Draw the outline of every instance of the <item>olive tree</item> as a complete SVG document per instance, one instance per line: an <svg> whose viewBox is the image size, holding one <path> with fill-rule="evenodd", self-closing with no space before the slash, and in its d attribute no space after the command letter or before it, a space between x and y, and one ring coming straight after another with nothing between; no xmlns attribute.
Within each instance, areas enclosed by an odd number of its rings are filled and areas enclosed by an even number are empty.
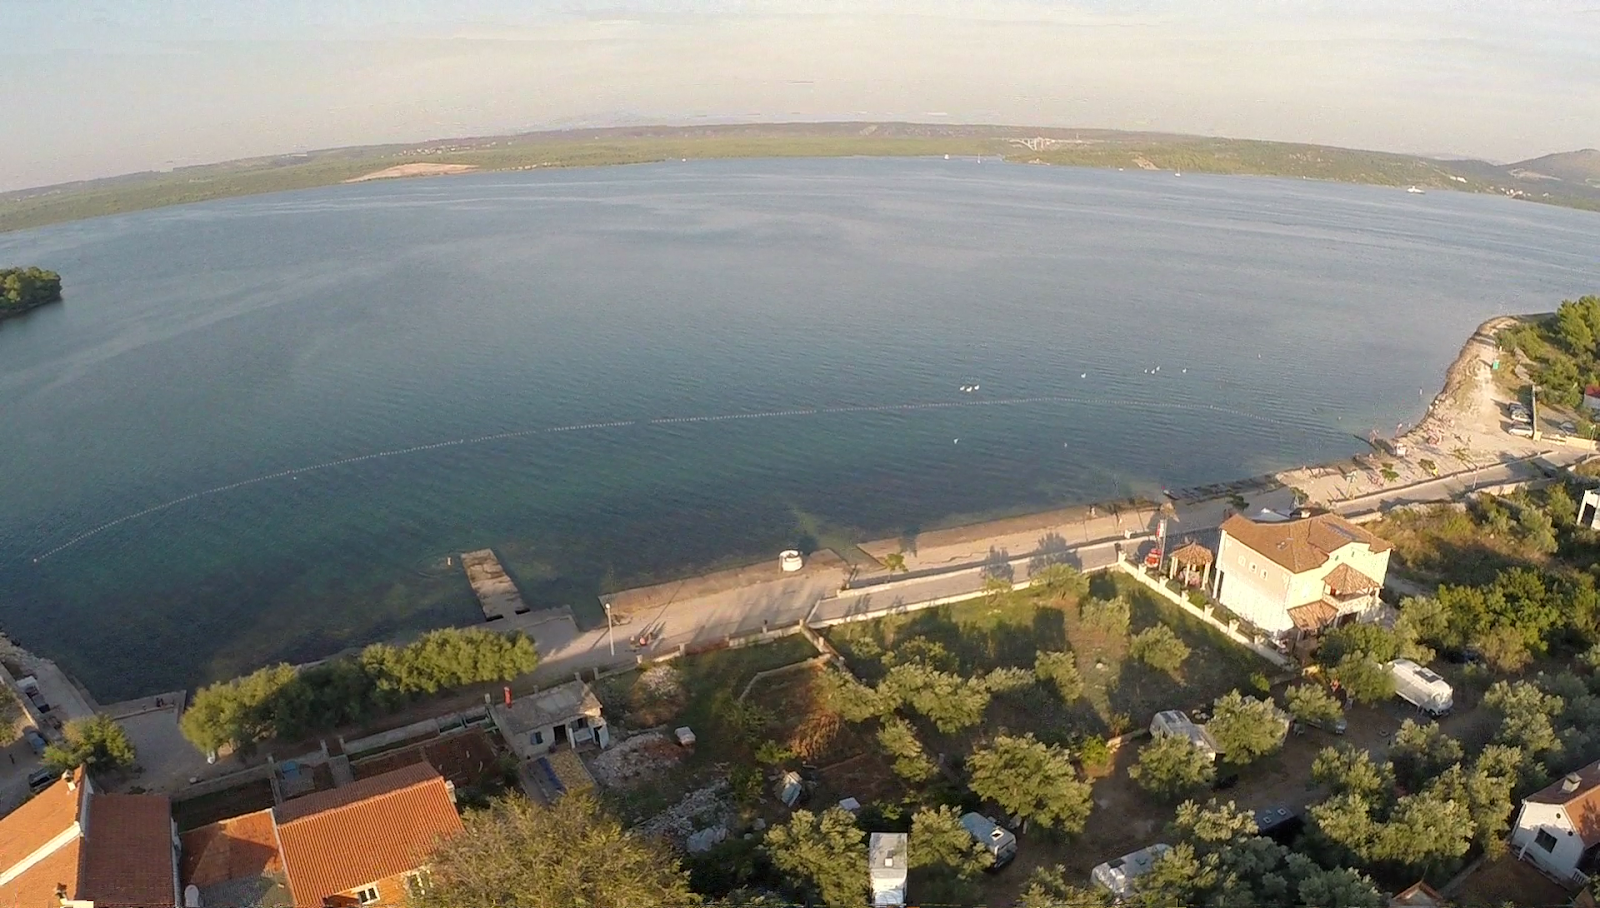
<svg viewBox="0 0 1600 908"><path fill-rule="evenodd" d="M1186 736L1158 734L1141 748L1137 762L1128 769L1129 776L1143 788L1163 799L1175 801L1209 786L1215 778L1215 769L1212 758L1193 744Z"/></svg>
<svg viewBox="0 0 1600 908"><path fill-rule="evenodd" d="M970 788L979 797L996 802L1009 814L1069 833L1081 832L1092 808L1090 786L1079 779L1068 752L1061 748L1038 742L1031 733L1020 737L999 735L989 746L978 749L967 760Z"/></svg>
<svg viewBox="0 0 1600 908"><path fill-rule="evenodd" d="M1281 749L1287 729L1287 724L1282 714L1271 701L1244 696L1236 689L1216 699L1211 721L1206 725L1219 747L1232 763L1247 763Z"/></svg>
<svg viewBox="0 0 1600 908"><path fill-rule="evenodd" d="M1158 671L1176 674L1182 667L1190 652L1190 648L1180 640L1170 628L1163 624L1157 624L1134 635L1130 640L1129 655Z"/></svg>
<svg viewBox="0 0 1600 908"><path fill-rule="evenodd" d="M857 826L853 814L833 806L819 815L806 810L796 810L786 824L776 826L767 832L765 845L773 863L807 895L817 899L830 908L854 908L865 903L868 897L867 851L866 834Z"/></svg>

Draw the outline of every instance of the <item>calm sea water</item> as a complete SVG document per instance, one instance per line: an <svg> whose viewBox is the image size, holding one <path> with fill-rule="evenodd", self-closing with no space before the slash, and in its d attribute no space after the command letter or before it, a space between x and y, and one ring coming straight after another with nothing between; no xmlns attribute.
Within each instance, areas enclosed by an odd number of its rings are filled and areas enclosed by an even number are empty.
<svg viewBox="0 0 1600 908"><path fill-rule="evenodd" d="M1025 167L967 161L861 160L710 162L373 183L139 213L0 236L0 262L38 264L62 272L68 301L0 327L0 626L25 645L57 658L102 698L159 690L479 615L469 588L444 555L494 545L535 603L572 603L591 618L596 590L775 552L799 541L861 539L951 520L1227 479L1352 454L1356 435L1417 418L1472 326L1494 313L1540 310L1600 286L1600 216L1489 197L1255 179ZM682 423L654 419L814 410L823 411ZM506 437L306 467L506 432ZM546 433L532 430L613 422L631 423Z"/></svg>

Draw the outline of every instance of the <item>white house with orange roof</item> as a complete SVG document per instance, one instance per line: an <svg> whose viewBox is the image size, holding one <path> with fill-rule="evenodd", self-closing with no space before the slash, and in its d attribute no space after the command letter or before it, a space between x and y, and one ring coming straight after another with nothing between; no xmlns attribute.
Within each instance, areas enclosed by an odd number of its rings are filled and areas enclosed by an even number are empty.
<svg viewBox="0 0 1600 908"><path fill-rule="evenodd" d="M1588 881L1587 870L1592 870L1600 847L1600 764L1591 764L1567 774L1564 778L1525 798L1516 818L1511 837L1511 849L1520 858L1531 862L1560 882L1581 884Z"/></svg>
<svg viewBox="0 0 1600 908"><path fill-rule="evenodd" d="M1286 520L1254 520L1236 514L1223 522L1212 584L1213 597L1223 606L1263 630L1289 640L1319 633L1327 627L1367 617L1378 609L1392 544L1333 513L1300 511Z"/></svg>

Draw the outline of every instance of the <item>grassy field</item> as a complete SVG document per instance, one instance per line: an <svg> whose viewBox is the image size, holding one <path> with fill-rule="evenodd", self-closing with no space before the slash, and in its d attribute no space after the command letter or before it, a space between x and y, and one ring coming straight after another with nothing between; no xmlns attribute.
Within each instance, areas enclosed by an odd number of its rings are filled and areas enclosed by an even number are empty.
<svg viewBox="0 0 1600 908"><path fill-rule="evenodd" d="M1251 677L1266 664L1203 622L1123 576L1097 575L1090 584L1092 597L1125 597L1130 605L1129 635L1162 622L1192 649L1182 668L1174 674L1156 671L1128 657L1128 633L1108 633L1083 622L1078 601L1026 591L992 600L984 599L829 629L828 638L867 682L874 682L885 672L884 656L909 639L923 638L940 643L960 660L960 671L970 676L1003 666L1032 667L1037 651L1071 650L1084 681L1085 697L1066 704L1045 684L996 697L978 735L1032 731L1044 741L1063 742L1088 734L1108 736L1146 725L1159 709L1200 707L1233 688L1250 689Z"/></svg>
<svg viewBox="0 0 1600 908"><path fill-rule="evenodd" d="M1413 184L1441 189L1498 193L1515 182L1502 170L1482 162L1443 162L1413 156L1288 143L1105 131L992 126L935 126L919 124L825 123L595 130L465 139L409 145L365 146L226 162L0 194L0 232L111 214L210 200L331 185L402 163L467 164L486 171L630 164L674 159L867 156L988 155L1019 162L1277 176L1397 186ZM1600 191L1581 187L1564 196L1534 199L1554 204L1600 209Z"/></svg>

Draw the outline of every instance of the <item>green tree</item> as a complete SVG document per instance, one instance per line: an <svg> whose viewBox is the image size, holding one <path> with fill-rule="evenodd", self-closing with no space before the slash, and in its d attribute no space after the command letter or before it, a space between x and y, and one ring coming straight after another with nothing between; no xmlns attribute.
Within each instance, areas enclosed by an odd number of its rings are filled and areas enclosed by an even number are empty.
<svg viewBox="0 0 1600 908"><path fill-rule="evenodd" d="M992 694L999 694L1017 691L1032 687L1036 680L1033 672L1023 668L1003 666L991 670L981 677L981 684Z"/></svg>
<svg viewBox="0 0 1600 908"><path fill-rule="evenodd" d="M809 897L818 899L830 908L856 908L867 901L869 892L866 835L857 825L852 814L837 807L831 807L819 815L807 810L796 810L786 824L774 827L766 834L766 847L775 866L789 877Z"/></svg>
<svg viewBox="0 0 1600 908"><path fill-rule="evenodd" d="M1129 655L1156 670L1176 675L1191 652L1190 648L1180 640L1170 628L1163 624L1156 624L1134 635L1130 640Z"/></svg>
<svg viewBox="0 0 1600 908"><path fill-rule="evenodd" d="M992 865L992 858L961 824L959 811L947 806L933 808L925 807L913 814L908 844L910 866L918 878L911 883L921 903L971 904L977 901L979 880L983 871Z"/></svg>
<svg viewBox="0 0 1600 908"><path fill-rule="evenodd" d="M889 717L884 719L878 733L878 740L893 762L893 768L897 775L909 782L922 783L932 778L936 772L935 764L928 756L911 725L903 719Z"/></svg>
<svg viewBox="0 0 1600 908"><path fill-rule="evenodd" d="M1239 691L1235 690L1216 699L1211 721L1207 724L1207 728L1229 761L1236 764L1248 763L1282 748L1287 730L1287 721L1272 701L1243 696Z"/></svg>
<svg viewBox="0 0 1600 908"><path fill-rule="evenodd" d="M198 690L180 720L180 729L187 739L203 752L215 751L225 746L240 746L253 743L270 735L274 729L270 703L275 694L295 679L295 669L286 663L260 669L247 676L213 684Z"/></svg>
<svg viewBox="0 0 1600 908"><path fill-rule="evenodd" d="M999 735L991 744L972 753L967 762L970 789L980 797L998 803L1008 814L1068 833L1082 832L1092 807L1089 784L1079 780L1069 755L1064 749L1038 742L1031 733L1021 737Z"/></svg>
<svg viewBox="0 0 1600 908"><path fill-rule="evenodd" d="M1075 882L1069 882L1069 874L1063 866L1058 864L1051 867L1040 866L1033 871L1016 908L1110 908L1114 903L1110 892L1100 887L1083 886Z"/></svg>
<svg viewBox="0 0 1600 908"><path fill-rule="evenodd" d="M1561 698L1544 693L1535 685L1526 681L1496 681L1482 699L1483 705L1498 714L1500 722L1496 737L1497 742L1519 748L1527 754L1536 755L1556 750L1561 745L1551 720L1562 712L1565 704Z"/></svg>
<svg viewBox="0 0 1600 908"><path fill-rule="evenodd" d="M885 555L883 561L888 573L892 575L897 572L908 572L908 568L906 564L905 555L899 551Z"/></svg>
<svg viewBox="0 0 1600 908"><path fill-rule="evenodd" d="M1085 626L1113 638L1125 637L1128 633L1132 607L1126 598L1119 596L1109 600L1104 600L1094 598L1082 600L1080 607L1080 619Z"/></svg>
<svg viewBox="0 0 1600 908"><path fill-rule="evenodd" d="M1326 748L1319 752L1312 765L1312 778L1319 785L1327 786L1336 794L1352 793L1366 798L1385 797L1395 787L1391 768L1387 763L1381 764L1375 763L1367 751L1349 746Z"/></svg>
<svg viewBox="0 0 1600 908"><path fill-rule="evenodd" d="M132 766L136 759L135 749L122 727L105 714L96 714L88 717L71 720L63 727L64 743L47 747L42 760L48 766L62 773L84 765L99 770L125 769Z"/></svg>
<svg viewBox="0 0 1600 908"><path fill-rule="evenodd" d="M1332 727L1334 723L1343 718L1344 710L1337 700L1322 686L1314 684L1303 684L1286 689L1286 700L1289 714L1299 722L1318 725L1322 727Z"/></svg>
<svg viewBox="0 0 1600 908"><path fill-rule="evenodd" d="M1175 801L1208 787L1215 778L1215 768L1211 757L1200 750L1186 736L1159 734L1141 748L1137 762L1128 769L1129 776L1147 791L1169 801Z"/></svg>
<svg viewBox="0 0 1600 908"><path fill-rule="evenodd" d="M980 681L971 681L951 672L936 671L918 663L902 663L891 668L877 689L888 703L903 704L929 719L941 733L952 734L981 723L991 699L990 690Z"/></svg>
<svg viewBox="0 0 1600 908"><path fill-rule="evenodd" d="M1329 674L1350 697L1355 702L1365 704L1380 703L1395 696L1395 683L1392 673L1386 664L1378 661L1369 655L1351 653L1342 658Z"/></svg>
<svg viewBox="0 0 1600 908"><path fill-rule="evenodd" d="M1463 756L1463 750L1459 742L1447 735L1440 726L1434 723L1419 724L1407 718L1395 734L1390 747L1389 755L1395 778L1407 790L1419 790L1446 769L1460 762Z"/></svg>
<svg viewBox="0 0 1600 908"><path fill-rule="evenodd" d="M1076 656L1070 652L1037 651L1035 658L1035 673L1039 680L1052 684L1063 701L1070 704L1084 695L1084 685L1076 664Z"/></svg>
<svg viewBox="0 0 1600 908"><path fill-rule="evenodd" d="M1056 597L1068 597L1080 600L1087 593L1088 583L1083 574L1067 564L1054 563L1032 573L1031 580L1034 587L1043 589L1047 594Z"/></svg>
<svg viewBox="0 0 1600 908"><path fill-rule="evenodd" d="M689 889L687 878L669 851L659 842L628 833L587 794L576 793L565 796L549 807L537 806L518 794L496 800L486 810L470 811L463 816L464 833L439 844L427 862L432 885L412 902L415 908L566 908L577 904L597 908L635 908L644 904L683 908L703 904Z"/></svg>
<svg viewBox="0 0 1600 908"><path fill-rule="evenodd" d="M825 708L843 717L846 721L859 722L887 713L894 708L878 691L862 684L845 672L834 668L822 668L814 677L814 688L819 701Z"/></svg>
<svg viewBox="0 0 1600 908"><path fill-rule="evenodd" d="M1377 662L1389 662L1399 655L1401 642L1395 632L1378 624L1357 622L1335 628L1325 633L1318 651L1318 661L1327 666L1334 666L1351 654L1367 655Z"/></svg>
<svg viewBox="0 0 1600 908"><path fill-rule="evenodd" d="M1239 809L1232 800L1221 805L1213 799L1203 806L1191 799L1179 805L1175 814L1174 829L1183 839L1197 843L1202 848L1212 848L1256 836L1259 830L1253 813Z"/></svg>

